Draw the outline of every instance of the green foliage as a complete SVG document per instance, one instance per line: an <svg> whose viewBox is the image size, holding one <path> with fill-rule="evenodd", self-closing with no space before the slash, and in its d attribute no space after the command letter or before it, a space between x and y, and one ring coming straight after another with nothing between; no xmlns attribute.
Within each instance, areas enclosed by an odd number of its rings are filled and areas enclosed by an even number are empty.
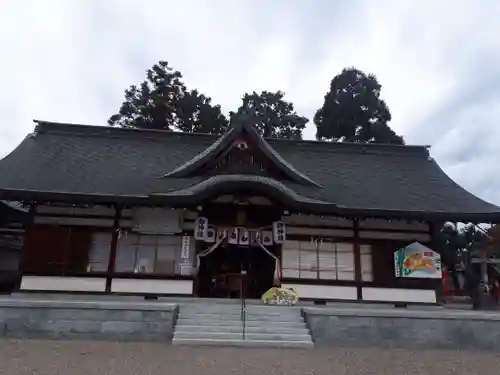
<svg viewBox="0 0 500 375"><path fill-rule="evenodd" d="M302 139L302 133L308 121L307 118L299 115L295 112L293 104L284 99L284 93L280 91L274 92L265 91L258 93L254 91L252 94L245 94L242 99L243 103L236 113L230 112L231 121L240 120L241 116L245 116L245 121L251 121L255 127L258 133L264 137L275 138Z"/></svg>
<svg viewBox="0 0 500 375"><path fill-rule="evenodd" d="M188 89L184 83L180 72L174 69L165 61L160 61L147 70L146 79L139 85L132 85L125 92L125 98L117 113L111 116L108 121L109 125L114 126L155 129L174 131L223 134L230 124L218 105L213 104L211 98L194 89ZM389 143L404 144L403 139L395 133L387 124L392 118L385 102L379 98L381 86L373 75L368 75L354 68L344 70L332 80L330 90L325 97L324 105L318 110L314 118L317 129L317 138L336 141ZM292 103L284 99L284 93L280 91L274 92L265 91L244 94L239 110L230 113L231 121L251 121L261 136L273 138L300 139L309 119L297 114Z"/></svg>
<svg viewBox="0 0 500 375"><path fill-rule="evenodd" d="M374 75L368 75L355 68L347 68L332 79L329 91L325 97L323 106L316 112L314 119L317 129L316 139L321 140L329 140L341 142L378 143L404 144L403 138L399 136L388 126L391 116L389 109L384 101L380 97L381 86Z"/></svg>
<svg viewBox="0 0 500 375"><path fill-rule="evenodd" d="M182 74L170 67L166 61L160 61L147 71L147 78L138 86L132 85L125 92L125 100L120 107L119 112L109 118L108 124L114 126L155 129L178 131L220 134L224 132L229 124L222 112L220 106L211 105L211 99L195 90L188 90L182 80Z"/></svg>
<svg viewBox="0 0 500 375"><path fill-rule="evenodd" d="M199 93L197 90L192 90L185 93L184 97L178 102L177 109L178 122L176 129L183 132L193 132L211 134L223 134L227 129L229 122L221 111L220 105L212 105L211 98Z"/></svg>
<svg viewBox="0 0 500 375"><path fill-rule="evenodd" d="M470 263L472 258L478 250L484 249L489 243L489 239L485 232L478 229L474 225L469 225L461 228L457 228L451 224L447 224L442 229L440 235L440 245L444 264L448 266L459 265L463 268L466 268Z"/></svg>

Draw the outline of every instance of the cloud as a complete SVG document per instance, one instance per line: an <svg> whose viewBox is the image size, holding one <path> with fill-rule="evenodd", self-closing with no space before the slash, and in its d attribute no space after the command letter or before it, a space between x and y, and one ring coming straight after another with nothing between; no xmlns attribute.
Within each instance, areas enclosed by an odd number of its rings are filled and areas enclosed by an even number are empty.
<svg viewBox="0 0 500 375"><path fill-rule="evenodd" d="M495 162L500 160L500 129L495 126L500 114L497 104L500 98L500 27L496 18L500 11L500 2L485 0L480 4L463 0L419 3L407 0L354 1L246 0L193 0L173 1L107 0L73 0L17 1L3 1L0 16L0 47L3 53L0 63L0 156L10 152L33 127L32 118L81 123L102 124L119 108L125 88L142 80L146 69L162 58L183 72L187 84L209 95L227 111L236 109L244 92L256 90L284 90L299 112L311 119L322 102L332 77L344 67L353 66L377 75L383 87L381 96L387 101L393 116L392 127L410 143L431 144L433 155L447 173L463 186L481 197L500 204L500 176L496 173ZM309 124L305 137L314 138L314 126Z"/></svg>

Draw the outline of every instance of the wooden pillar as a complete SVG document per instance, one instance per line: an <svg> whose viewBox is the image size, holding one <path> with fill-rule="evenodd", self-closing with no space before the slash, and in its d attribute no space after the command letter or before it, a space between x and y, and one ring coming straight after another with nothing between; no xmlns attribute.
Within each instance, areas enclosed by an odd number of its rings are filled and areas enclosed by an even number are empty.
<svg viewBox="0 0 500 375"><path fill-rule="evenodd" d="M362 294L362 280L361 257L360 243L359 228L359 219L354 219L354 259L355 275L355 279L357 291L357 300L361 301L363 299Z"/></svg>
<svg viewBox="0 0 500 375"><path fill-rule="evenodd" d="M36 203L32 203L30 206L29 211L28 221L23 223L24 234L23 235L23 243L20 256L19 263L19 274L22 276L25 270L25 264L27 260L26 242L26 238L29 230L35 226L36 207Z"/></svg>
<svg viewBox="0 0 500 375"><path fill-rule="evenodd" d="M105 288L106 293L111 293L112 274L114 273L115 267L116 256L118 241L120 226L121 214L122 208L118 206L115 206L115 213L112 231L112 240L111 238L109 257L106 282L106 290Z"/></svg>
<svg viewBox="0 0 500 375"><path fill-rule="evenodd" d="M439 238L440 234L440 231L444 224L444 223L437 222L433 221L429 221L425 223L427 223L429 228L430 240L428 246L434 250L437 251Z"/></svg>

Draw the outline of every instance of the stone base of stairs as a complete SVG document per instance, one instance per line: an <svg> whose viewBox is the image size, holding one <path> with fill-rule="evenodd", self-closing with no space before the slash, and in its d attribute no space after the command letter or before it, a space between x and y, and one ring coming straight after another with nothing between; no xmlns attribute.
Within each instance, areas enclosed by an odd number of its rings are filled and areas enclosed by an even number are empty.
<svg viewBox="0 0 500 375"><path fill-rule="evenodd" d="M220 346L243 347L262 347L285 348L296 348L309 349L313 348L312 340L304 341L269 340L244 339L202 339L198 338L194 339L184 338L173 338L173 345L181 345L204 346Z"/></svg>
<svg viewBox="0 0 500 375"><path fill-rule="evenodd" d="M247 306L245 329L245 336L243 337L243 325L241 321L241 308L239 304L217 304L200 302L195 304L184 304L179 306L179 313L172 343L176 345L227 346L246 347L308 348L313 348L313 343L300 310L283 306Z"/></svg>

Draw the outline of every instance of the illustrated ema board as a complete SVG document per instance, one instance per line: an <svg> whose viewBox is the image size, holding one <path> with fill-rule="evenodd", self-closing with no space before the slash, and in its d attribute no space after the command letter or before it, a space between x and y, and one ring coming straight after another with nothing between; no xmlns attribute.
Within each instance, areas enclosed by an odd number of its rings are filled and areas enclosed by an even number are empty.
<svg viewBox="0 0 500 375"><path fill-rule="evenodd" d="M415 278L438 279L442 278L442 266L440 254L423 245L418 242L414 242L406 247L399 249L394 253L395 269L395 276L403 278Z"/></svg>

